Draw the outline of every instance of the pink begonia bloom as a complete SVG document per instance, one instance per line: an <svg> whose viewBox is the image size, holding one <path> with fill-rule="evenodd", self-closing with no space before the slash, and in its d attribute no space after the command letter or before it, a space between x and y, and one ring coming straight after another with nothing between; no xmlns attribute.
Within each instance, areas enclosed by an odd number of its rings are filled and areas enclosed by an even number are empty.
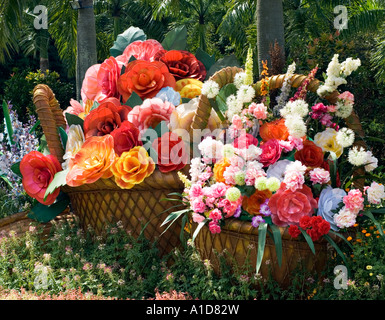
<svg viewBox="0 0 385 320"><path fill-rule="evenodd" d="M112 56L107 59L100 65L99 70L97 74L97 94L95 98L98 102L101 102L107 98L113 97L120 98L120 93L118 92L117 85L118 78L120 77L121 72L121 68L118 64L115 58Z"/></svg>
<svg viewBox="0 0 385 320"><path fill-rule="evenodd" d="M116 57L116 59L120 65L127 65L129 60L133 55L137 60L143 60L151 62L154 61L154 57L157 52L164 49L162 45L157 41L153 39L143 41L139 40L133 42L126 47L124 51L121 55Z"/></svg>
<svg viewBox="0 0 385 320"><path fill-rule="evenodd" d="M344 92L340 94L339 94L338 98L346 101L352 103L354 103L354 95L348 91L346 91Z"/></svg>
<svg viewBox="0 0 385 320"><path fill-rule="evenodd" d="M215 208L217 209L212 210L209 215L209 218L213 220L220 220L222 217L222 213L219 209Z"/></svg>
<svg viewBox="0 0 385 320"><path fill-rule="evenodd" d="M356 214L345 207L343 207L333 218L336 225L340 228L347 228L353 226L356 222Z"/></svg>
<svg viewBox="0 0 385 320"><path fill-rule="evenodd" d="M206 209L206 206L204 202L203 203L203 198L201 195L200 197L194 198L191 202L191 207L194 212L199 213L204 213Z"/></svg>
<svg viewBox="0 0 385 320"><path fill-rule="evenodd" d="M200 223L204 221L205 219L205 217L200 214L194 212L192 215L192 217L193 221L199 224Z"/></svg>
<svg viewBox="0 0 385 320"><path fill-rule="evenodd" d="M212 234L219 233L221 232L221 229L217 222L217 221L212 220L209 224L209 229Z"/></svg>
<svg viewBox="0 0 385 320"><path fill-rule="evenodd" d="M201 185L196 183L192 185L189 191L189 194L190 198L195 198L200 196L204 194L203 193L202 186Z"/></svg>
<svg viewBox="0 0 385 320"><path fill-rule="evenodd" d="M289 189L294 192L296 190L302 188L302 187L304 183L305 182L303 173L294 171L289 171L291 172L286 173L283 181L286 185L286 188Z"/></svg>
<svg viewBox="0 0 385 320"><path fill-rule="evenodd" d="M98 93L98 81L97 77L101 64L95 64L88 68L87 70L82 84L81 93L82 100L85 102L88 100L95 100L96 97Z"/></svg>
<svg viewBox="0 0 385 320"><path fill-rule="evenodd" d="M347 209L356 214L364 208L364 199L362 195L362 192L358 189L353 189L348 192L348 193L343 199L343 203L344 203Z"/></svg>
<svg viewBox="0 0 385 320"><path fill-rule="evenodd" d="M233 125L235 129L240 130L243 128L242 118L238 115L234 115L232 118L232 125Z"/></svg>
<svg viewBox="0 0 385 320"><path fill-rule="evenodd" d="M141 105L136 106L132 109L128 115L127 120L129 121L141 131L150 127L154 128L162 121L168 122L172 113L175 109L175 106L170 103L171 102L161 100L160 98L153 98L149 99L145 99Z"/></svg>
<svg viewBox="0 0 385 320"><path fill-rule="evenodd" d="M313 185L317 183L321 184L325 184L329 182L330 180L330 172L322 168L315 168L309 172L310 180L312 181Z"/></svg>
<svg viewBox="0 0 385 320"><path fill-rule="evenodd" d="M217 198L225 196L226 192L229 187L224 183L220 182L216 182L218 183L213 184L210 188L212 192L211 196Z"/></svg>
<svg viewBox="0 0 385 320"><path fill-rule="evenodd" d="M63 111L63 115L66 113L71 113L69 114L77 115L77 117L80 113L84 112L84 106L81 105L77 100L71 99L70 102L70 106L66 109Z"/></svg>

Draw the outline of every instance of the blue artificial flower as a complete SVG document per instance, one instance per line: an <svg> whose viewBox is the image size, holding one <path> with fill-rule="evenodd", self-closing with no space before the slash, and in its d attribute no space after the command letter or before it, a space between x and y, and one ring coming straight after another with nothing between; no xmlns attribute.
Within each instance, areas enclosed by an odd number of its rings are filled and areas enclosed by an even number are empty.
<svg viewBox="0 0 385 320"><path fill-rule="evenodd" d="M320 195L318 203L318 210L317 214L330 223L331 230L337 231L338 228L334 221L333 216L336 214L331 210L335 210L341 202L346 193L343 189L338 188L334 188L334 189L330 186L326 187L328 188L323 189Z"/></svg>
<svg viewBox="0 0 385 320"><path fill-rule="evenodd" d="M163 100L164 101L168 101L175 106L178 106L180 103L181 97L180 93L176 91L171 87L164 87L157 93L156 98L159 98Z"/></svg>

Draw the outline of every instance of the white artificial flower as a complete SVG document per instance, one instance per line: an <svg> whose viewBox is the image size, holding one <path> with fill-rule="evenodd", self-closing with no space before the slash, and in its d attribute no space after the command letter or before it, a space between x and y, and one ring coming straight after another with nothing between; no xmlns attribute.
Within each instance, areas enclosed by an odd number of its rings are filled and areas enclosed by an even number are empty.
<svg viewBox="0 0 385 320"><path fill-rule="evenodd" d="M68 137L66 145L66 151L63 157L64 162L62 163L62 167L64 170L68 168L69 162L72 157L79 151L83 144L85 140L85 138L82 127L79 125L70 125L68 133Z"/></svg>
<svg viewBox="0 0 385 320"><path fill-rule="evenodd" d="M239 89L243 84L244 86L244 81L246 76L246 72L241 72L237 73L234 77L234 81L233 82L237 89Z"/></svg>
<svg viewBox="0 0 385 320"><path fill-rule="evenodd" d="M307 167L300 162L302 161L294 160L296 161L291 161L291 163L286 166L285 173L287 174L293 172L299 173L301 174L305 174Z"/></svg>
<svg viewBox="0 0 385 320"><path fill-rule="evenodd" d="M339 54L335 54L330 62L326 71L327 77L333 77L331 76L337 77L340 75L341 67L341 65L338 60Z"/></svg>
<svg viewBox="0 0 385 320"><path fill-rule="evenodd" d="M288 101L284 108L283 107L280 111L281 116L285 118L288 116L293 115L297 115L301 117L304 117L308 115L309 111L309 107L307 103L302 99L298 99L294 101Z"/></svg>
<svg viewBox="0 0 385 320"><path fill-rule="evenodd" d="M295 115L290 115L286 116L285 121L285 125L287 128L290 135L295 138L301 138L306 135L307 129L306 125L301 116L297 115L293 114Z"/></svg>
<svg viewBox="0 0 385 320"><path fill-rule="evenodd" d="M206 98L212 99L216 97L219 93L220 90L219 85L218 83L212 80L208 80L204 82L202 86L201 93L206 96L208 97Z"/></svg>
<svg viewBox="0 0 385 320"><path fill-rule="evenodd" d="M336 225L340 228L347 228L353 226L356 222L356 217L357 215L353 212L349 210L344 206L338 213L339 214L334 215L334 221Z"/></svg>
<svg viewBox="0 0 385 320"><path fill-rule="evenodd" d="M211 136L207 136L200 144L199 142L198 149L200 150L203 157L209 159L219 159L223 157L223 148L224 146L222 141L214 140Z"/></svg>
<svg viewBox="0 0 385 320"><path fill-rule="evenodd" d="M200 157L196 157L196 158L191 159L191 162L189 171L191 179L191 183L194 183L198 181L200 176L204 170L205 170L206 166L202 161Z"/></svg>
<svg viewBox="0 0 385 320"><path fill-rule="evenodd" d="M346 103L340 101L336 103L336 110L335 114L336 116L344 119L350 116L353 110L353 104L348 102Z"/></svg>
<svg viewBox="0 0 385 320"><path fill-rule="evenodd" d="M367 172L371 172L372 171L376 168L378 167L378 159L374 156L373 155L371 151L367 151L366 153L367 159L365 169Z"/></svg>
<svg viewBox="0 0 385 320"><path fill-rule="evenodd" d="M353 59L349 57L345 61L341 63L341 70L344 76L347 77L361 65L361 63L360 59Z"/></svg>
<svg viewBox="0 0 385 320"><path fill-rule="evenodd" d="M355 137L354 131L349 128L345 127L343 128L342 128L337 132L336 139L338 143L339 144L343 147L345 148L349 147L354 143Z"/></svg>
<svg viewBox="0 0 385 320"><path fill-rule="evenodd" d="M286 168L292 161L286 159L284 160L280 160L269 166L266 172L267 176L267 178L274 177L275 177L278 179L282 182L284 178L285 174Z"/></svg>
<svg viewBox="0 0 385 320"><path fill-rule="evenodd" d="M249 85L241 85L237 92L237 97L238 101L244 103L248 103L252 102L252 101L255 96L255 91L253 87Z"/></svg>
<svg viewBox="0 0 385 320"><path fill-rule="evenodd" d="M235 95L229 95L226 100L226 104L228 108L227 113L227 117L228 119L232 119L233 116L241 113L243 107L243 103L239 101Z"/></svg>
<svg viewBox="0 0 385 320"><path fill-rule="evenodd" d="M368 187L366 191L367 193L369 203L377 205L380 204L383 199L385 199L385 190L384 185L381 185L376 182L372 182L370 186Z"/></svg>
<svg viewBox="0 0 385 320"><path fill-rule="evenodd" d="M355 146L349 150L348 155L348 162L355 166L359 166L363 165L367 163L368 157L367 153L362 147L358 148L359 147Z"/></svg>

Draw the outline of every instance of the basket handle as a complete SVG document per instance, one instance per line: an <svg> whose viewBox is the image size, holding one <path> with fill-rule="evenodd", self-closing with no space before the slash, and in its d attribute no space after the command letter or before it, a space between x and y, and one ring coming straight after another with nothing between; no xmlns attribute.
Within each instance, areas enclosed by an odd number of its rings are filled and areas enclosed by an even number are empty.
<svg viewBox="0 0 385 320"><path fill-rule="evenodd" d="M209 100L206 96L201 94L199 98L198 106L191 125L191 129L200 129L202 130L206 128L211 111L211 106ZM365 134L358 116L354 110L348 118L344 119L347 127L354 131L356 138L354 144L355 146L367 149L367 146L364 140ZM235 75L239 72L243 71L243 69L236 67L227 67L216 72L210 79L217 82L220 88L229 83L233 82ZM284 82L286 74L279 74L281 75L276 75L269 78L269 87L271 90L281 88ZM298 74L294 74L291 79L291 86L294 88L298 88L307 77L304 75ZM312 92L316 92L321 83L318 79L314 79L309 82L307 89ZM325 97L328 102L332 104L337 103L339 93L337 90ZM362 190L365 182L362 178L353 183L356 187ZM257 95L260 95L262 82L260 81L253 85ZM355 176L363 175L365 171L363 167L355 171Z"/></svg>
<svg viewBox="0 0 385 320"><path fill-rule="evenodd" d="M50 153L58 159L61 164L63 160L64 151L57 128L59 127L66 128L66 122L63 113L55 96L50 87L44 84L38 84L33 91L33 102L36 107L36 111L42 127L43 131L44 132Z"/></svg>

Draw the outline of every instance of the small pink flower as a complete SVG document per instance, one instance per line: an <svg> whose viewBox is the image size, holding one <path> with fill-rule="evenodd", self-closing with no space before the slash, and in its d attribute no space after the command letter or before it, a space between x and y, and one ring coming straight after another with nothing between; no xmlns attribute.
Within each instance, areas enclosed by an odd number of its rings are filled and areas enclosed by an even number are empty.
<svg viewBox="0 0 385 320"><path fill-rule="evenodd" d="M235 129L240 130L243 128L243 125L241 117L238 115L234 115L232 118L232 123Z"/></svg>
<svg viewBox="0 0 385 320"><path fill-rule="evenodd" d="M310 174L310 180L312 181L313 185L317 183L321 184L325 184L329 182L330 180L330 175L329 171L326 170L321 168L314 168L314 169L310 171L309 176Z"/></svg>
<svg viewBox="0 0 385 320"><path fill-rule="evenodd" d="M77 101L73 99L70 100L70 105L67 109L63 111L63 114L68 113L75 115L79 115L79 114L84 112L84 107Z"/></svg>
<svg viewBox="0 0 385 320"><path fill-rule="evenodd" d="M347 102L354 103L354 95L348 91L346 91L342 93L338 96L339 99L344 100Z"/></svg>
<svg viewBox="0 0 385 320"><path fill-rule="evenodd" d="M290 172L285 174L285 177L283 181L286 185L286 188L289 189L294 192L295 191L298 189L302 188L303 185L305 181L304 182L304 177L302 173L294 171L290 171Z"/></svg>
<svg viewBox="0 0 385 320"><path fill-rule="evenodd" d="M202 196L196 198L191 201L191 206L193 211L199 213L204 213L206 209L206 206L204 202L203 201Z"/></svg>
<svg viewBox="0 0 385 320"><path fill-rule="evenodd" d="M198 224L204 221L205 219L205 217L200 214L194 212L192 216L194 222L198 223Z"/></svg>
<svg viewBox="0 0 385 320"><path fill-rule="evenodd" d="M363 210L364 206L363 201L364 203L364 199L360 190L358 189L353 189L348 192L348 194L343 198L343 202L348 210L357 214L358 214L359 211Z"/></svg>
<svg viewBox="0 0 385 320"><path fill-rule="evenodd" d="M240 171L239 167L237 166L229 165L225 170L223 174L223 176L225 180L226 184L233 185L235 185L235 174Z"/></svg>
<svg viewBox="0 0 385 320"><path fill-rule="evenodd" d="M225 183L220 182L213 184L210 188L212 192L212 196L216 198L222 197L225 195L228 188L228 187Z"/></svg>
<svg viewBox="0 0 385 320"><path fill-rule="evenodd" d="M337 112L336 111L336 106L334 105L328 105L327 107L327 111L331 113Z"/></svg>
<svg viewBox="0 0 385 320"><path fill-rule="evenodd" d="M219 209L215 209L211 211L209 215L209 218L213 220L220 220L222 217L222 213Z"/></svg>
<svg viewBox="0 0 385 320"><path fill-rule="evenodd" d="M253 103L249 106L249 109L252 104L256 104L255 105L253 112L253 115L258 119L263 120L267 118L267 107L262 103L257 104Z"/></svg>
<svg viewBox="0 0 385 320"><path fill-rule="evenodd" d="M221 229L217 222L217 221L212 220L209 224L209 226L210 232L213 234L222 232L221 231Z"/></svg>
<svg viewBox="0 0 385 320"><path fill-rule="evenodd" d="M189 191L189 195L191 198L195 198L200 196L203 195L202 186L199 184L193 184L190 189Z"/></svg>
<svg viewBox="0 0 385 320"><path fill-rule="evenodd" d="M217 198L215 197L206 197L205 201L206 205L210 208L213 208L217 200Z"/></svg>

